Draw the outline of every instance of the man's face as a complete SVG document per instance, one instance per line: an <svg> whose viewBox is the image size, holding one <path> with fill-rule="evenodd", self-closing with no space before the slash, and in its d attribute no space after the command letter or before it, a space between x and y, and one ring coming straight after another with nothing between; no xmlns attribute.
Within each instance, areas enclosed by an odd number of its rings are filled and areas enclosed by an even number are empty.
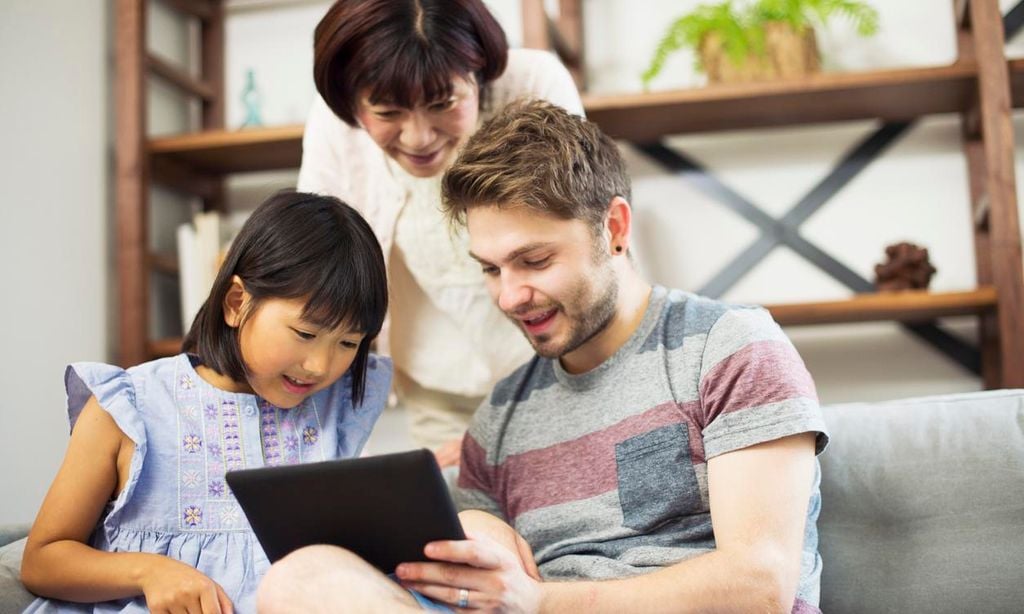
<svg viewBox="0 0 1024 614"><path fill-rule="evenodd" d="M519 326L538 354L548 358L560 358L582 347L607 327L615 313L618 287L607 249L584 221L559 219L524 207L500 208L496 206L472 207L466 216L472 256L481 263L489 291L500 309Z"/></svg>

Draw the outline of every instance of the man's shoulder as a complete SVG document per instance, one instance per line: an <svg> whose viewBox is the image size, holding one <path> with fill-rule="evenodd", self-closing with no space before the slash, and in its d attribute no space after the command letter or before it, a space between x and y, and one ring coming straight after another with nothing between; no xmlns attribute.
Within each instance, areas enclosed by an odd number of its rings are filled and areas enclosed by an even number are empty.
<svg viewBox="0 0 1024 614"><path fill-rule="evenodd" d="M706 337L719 323L736 318L746 321L769 323L772 319L763 308L757 305L729 302L675 289L655 289L664 295L661 318L663 330L655 336L673 345L681 343L684 338Z"/></svg>

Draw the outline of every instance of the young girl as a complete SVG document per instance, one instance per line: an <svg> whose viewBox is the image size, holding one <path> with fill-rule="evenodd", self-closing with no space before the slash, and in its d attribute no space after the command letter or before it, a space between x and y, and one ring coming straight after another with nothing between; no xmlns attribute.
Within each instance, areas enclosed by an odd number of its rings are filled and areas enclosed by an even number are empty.
<svg viewBox="0 0 1024 614"><path fill-rule="evenodd" d="M223 477L229 469L302 463L358 455L384 405L391 380L391 363L370 355L368 347L380 329L387 307L387 286L382 251L367 223L354 210L333 197L283 191L259 206L236 237L208 298L183 343L186 353L127 369L93 363L71 364L65 376L72 433L66 457L28 536L21 579L32 592L51 599L37 599L26 612L255 612L256 587L269 564Z"/></svg>

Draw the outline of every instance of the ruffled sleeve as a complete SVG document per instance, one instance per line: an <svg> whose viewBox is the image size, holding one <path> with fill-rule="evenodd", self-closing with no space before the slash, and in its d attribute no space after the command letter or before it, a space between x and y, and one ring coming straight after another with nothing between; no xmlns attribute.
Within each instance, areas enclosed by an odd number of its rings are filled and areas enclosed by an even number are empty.
<svg viewBox="0 0 1024 614"><path fill-rule="evenodd" d="M134 442L134 450L130 464L129 475L125 485L103 523L108 532L116 528L120 511L131 497L137 485L147 450L147 439L145 425L141 416L135 382L130 373L118 367L100 363L74 363L66 368L65 379L70 425L72 429L89 398L95 396L100 407L112 417L120 430Z"/></svg>
<svg viewBox="0 0 1024 614"><path fill-rule="evenodd" d="M72 430L90 396L95 396L99 405L114 419L117 425L137 446L145 441L145 429L137 408L135 388L130 374L125 370L115 366L99 363L75 363L67 367L65 374L69 421Z"/></svg>

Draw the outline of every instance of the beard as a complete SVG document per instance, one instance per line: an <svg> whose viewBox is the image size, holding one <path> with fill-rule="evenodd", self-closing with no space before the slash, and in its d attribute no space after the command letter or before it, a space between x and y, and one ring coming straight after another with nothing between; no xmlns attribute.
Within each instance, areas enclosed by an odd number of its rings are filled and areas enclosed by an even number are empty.
<svg viewBox="0 0 1024 614"><path fill-rule="evenodd" d="M556 343L552 335L547 333L535 336L528 335L523 327L524 334L538 355L551 359L559 358L578 349L606 329L615 315L618 295L618 284L614 275L609 274L606 279L589 284L584 280L574 289L567 303L556 303L552 306L567 319L569 328L566 340L561 343Z"/></svg>

